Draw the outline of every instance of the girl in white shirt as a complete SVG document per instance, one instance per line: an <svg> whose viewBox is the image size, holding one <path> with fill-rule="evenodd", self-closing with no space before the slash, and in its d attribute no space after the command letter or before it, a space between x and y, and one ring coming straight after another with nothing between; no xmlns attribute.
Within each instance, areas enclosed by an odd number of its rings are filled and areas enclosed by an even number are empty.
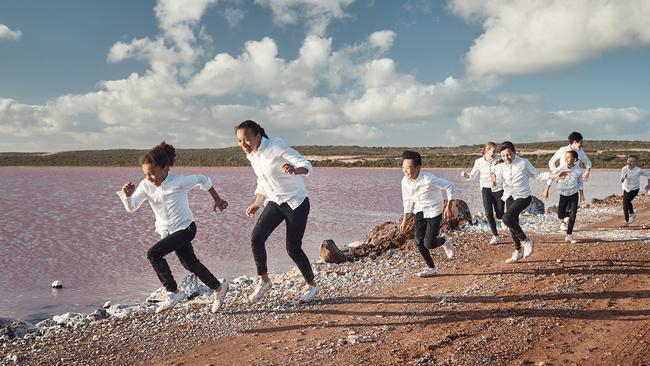
<svg viewBox="0 0 650 366"><path fill-rule="evenodd" d="M253 230L251 240L253 254L260 280L249 298L252 302L258 300L273 286L268 275L265 242L274 230L284 221L286 222L286 251L302 273L306 283L305 288L300 298L301 303L312 301L321 289L316 283L310 261L302 249L302 242L310 209L308 191L301 176L310 174L313 169L311 163L279 138L268 138L263 128L253 120L245 120L235 127L238 144L246 154L257 177L257 187L255 191L256 199L245 211L251 219L260 208L264 208Z"/></svg>
<svg viewBox="0 0 650 366"><path fill-rule="evenodd" d="M530 256L533 252L534 248L534 244L533 240L527 237L519 223L519 216L530 204L532 200L532 193L529 183L529 177L546 181L549 177L554 179L563 178L566 174L566 172L556 175L551 175L548 173L541 173L526 159L519 157L512 142L506 141L501 144L499 148L500 153L503 163L493 166L492 185L496 188L496 182L500 179L503 181L504 193L502 197L506 204L506 211L503 217L503 223L509 228L516 249L506 263L514 263L518 261L522 258ZM524 242L523 249L521 242Z"/></svg>
<svg viewBox="0 0 650 366"><path fill-rule="evenodd" d="M164 141L139 158L145 178L136 186L131 182L126 183L118 193L127 212L134 212L147 200L150 205L156 218L155 225L156 231L162 238L148 250L147 256L159 279L168 292L156 311L158 313L171 308L184 298L184 294L178 292L177 285L172 275L170 267L164 257L174 251L181 263L187 270L193 273L204 283L213 290L212 312L217 312L223 303L228 289L228 284L219 282L216 278L196 257L191 243L196 234L196 225L191 211L189 207L188 192L198 186L208 191L214 200L214 209L224 210L228 206L227 202L219 197L209 178L203 175L177 176L170 172L170 167L174 164L176 156L175 148Z"/></svg>
<svg viewBox="0 0 650 366"><path fill-rule="evenodd" d="M558 206L558 217L561 221L561 229L566 231L565 241L575 244L578 241L573 239L572 234L576 219L578 207L584 203L584 195L582 179L583 171L578 165L578 154L575 150L570 150L565 153L565 164L562 165L552 170L552 174L556 174L565 171L569 173L562 179L557 182L557 188L560 194ZM553 180L549 179L543 194L544 199L548 198L549 190Z"/></svg>
<svg viewBox="0 0 650 366"><path fill-rule="evenodd" d="M627 165L621 169L621 180L623 191L623 208L625 221L623 225L626 226L633 224L636 217L632 202L634 198L638 195L640 188L640 176L650 177L650 172L647 171L637 166L638 162L638 155L629 155L627 159ZM646 187L647 192L650 188L650 179Z"/></svg>
<svg viewBox="0 0 650 366"><path fill-rule="evenodd" d="M491 182L492 169L496 163L500 161L500 157L496 156L496 144L488 141L482 149L483 156L475 160L474 166L469 174L464 171L460 172L462 176L469 181L479 176L480 185L482 193L482 198L485 214L491 229L493 236L489 243L494 245L501 242L497 229L495 217L500 220L504 214L504 203L502 199L503 191L502 183L497 182L497 186L493 188Z"/></svg>

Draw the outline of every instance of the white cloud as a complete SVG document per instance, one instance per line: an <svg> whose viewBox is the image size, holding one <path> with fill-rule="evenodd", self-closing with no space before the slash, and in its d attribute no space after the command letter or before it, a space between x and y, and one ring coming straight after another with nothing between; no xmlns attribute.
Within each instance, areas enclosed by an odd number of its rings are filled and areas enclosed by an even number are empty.
<svg viewBox="0 0 650 366"><path fill-rule="evenodd" d="M0 24L0 40L18 40L22 37L22 32L19 30L14 31L12 30L7 26L3 24Z"/></svg>
<svg viewBox="0 0 650 366"><path fill-rule="evenodd" d="M270 8L272 12L275 23L282 26L289 25L294 25L304 21L309 28L309 33L324 36L327 27L332 20L344 18L348 16L343 9L351 4L356 0L255 0L255 3Z"/></svg>
<svg viewBox="0 0 650 366"><path fill-rule="evenodd" d="M601 0L580 0L570 1L558 0L536 1L488 0L451 0L449 7L453 13L469 22L480 22L485 32L478 37L466 55L467 69L470 74L522 74L566 67L596 56L613 49L624 47L650 46L650 27L648 27L648 17L650 13L650 2L643 0L615 1Z"/></svg>
<svg viewBox="0 0 650 366"><path fill-rule="evenodd" d="M392 48L396 35L396 33L392 31L388 30L373 32L369 38L369 43L373 46L377 48L382 52L386 52Z"/></svg>
<svg viewBox="0 0 650 366"><path fill-rule="evenodd" d="M234 7L227 7L224 11L224 16L226 19L230 27L234 27L238 25L242 22L245 17L246 13L243 9Z"/></svg>

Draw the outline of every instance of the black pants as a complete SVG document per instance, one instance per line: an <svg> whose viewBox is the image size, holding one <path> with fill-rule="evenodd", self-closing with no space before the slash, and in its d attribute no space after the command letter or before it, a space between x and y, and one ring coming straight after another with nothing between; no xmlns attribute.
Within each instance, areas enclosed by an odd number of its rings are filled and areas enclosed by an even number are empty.
<svg viewBox="0 0 650 366"><path fill-rule="evenodd" d="M261 214L252 233L251 241L253 254L257 269L258 275L263 275L268 273L267 264L267 257L265 243L268 238L275 229L284 221L286 221L286 250L288 254L297 266L301 272L306 281L310 282L314 280L314 275L308 258L302 249L302 241L304 234L310 209L309 199L306 197L302 204L294 210L286 203L279 205L273 202L268 203Z"/></svg>
<svg viewBox="0 0 650 366"><path fill-rule="evenodd" d="M636 189L630 192L624 191L623 196L623 207L625 219L626 222L630 221L629 220L629 216L630 214L634 214L634 210L633 206L632 201L638 194L640 189Z"/></svg>
<svg viewBox="0 0 650 366"><path fill-rule="evenodd" d="M579 192L569 196L565 196L560 194L560 198L558 206L558 219L562 220L567 217L569 217L569 221L567 229L567 234L571 235L573 230L576 219L577 214L579 197Z"/></svg>
<svg viewBox="0 0 650 366"><path fill-rule="evenodd" d="M482 198L484 209L485 214L489 224L492 232L494 236L498 236L495 218L495 213L497 219L502 219L504 214L504 203L502 199L503 191L494 192L489 188L484 187L482 190Z"/></svg>
<svg viewBox="0 0 650 366"><path fill-rule="evenodd" d="M519 216L530 204L533 198L529 197L517 199L516 200L511 197L508 198L506 202L506 211L503 217L503 222L509 229L517 250L521 249L521 241L525 241L527 237L520 225L519 220Z"/></svg>
<svg viewBox="0 0 650 366"><path fill-rule="evenodd" d="M194 238L196 234L196 226L194 222L185 229L175 232L160 240L148 250L147 256L159 279L167 291L173 292L177 291L177 284L172 275L170 267L164 257L171 252L175 252L182 266L189 271L193 273L207 286L212 289L216 289L220 287L220 283L215 277L197 258L194 252L191 242Z"/></svg>
<svg viewBox="0 0 650 366"><path fill-rule="evenodd" d="M428 266L432 268L435 266L429 250L436 248L443 245L445 241L444 237L438 237L440 226L442 219L442 214L432 218L424 218L423 212L418 212L415 216L415 224L414 228L415 244L418 250Z"/></svg>

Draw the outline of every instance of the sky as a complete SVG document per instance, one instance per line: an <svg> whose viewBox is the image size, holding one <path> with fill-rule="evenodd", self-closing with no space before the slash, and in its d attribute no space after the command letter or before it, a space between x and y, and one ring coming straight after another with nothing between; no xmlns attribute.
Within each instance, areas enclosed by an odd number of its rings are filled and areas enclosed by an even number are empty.
<svg viewBox="0 0 650 366"><path fill-rule="evenodd" d="M564 140L571 131L581 131L586 139L650 140L650 35L650 1L564 0L529 1L499 0L215 0L67 1L0 0L0 152L57 151L150 147L164 140L180 148L210 148L236 145L233 126L246 118L258 121L270 136L279 136L293 145L447 146L509 140L517 142Z"/></svg>

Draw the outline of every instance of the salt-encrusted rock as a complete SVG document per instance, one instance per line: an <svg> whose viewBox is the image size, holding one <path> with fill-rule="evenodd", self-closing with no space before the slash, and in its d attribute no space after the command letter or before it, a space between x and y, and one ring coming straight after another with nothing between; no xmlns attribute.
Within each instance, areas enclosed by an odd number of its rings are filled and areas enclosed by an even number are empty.
<svg viewBox="0 0 650 366"><path fill-rule="evenodd" d="M90 314L86 318L90 321L96 321L105 319L109 317L110 317L110 315L105 308L101 308Z"/></svg>
<svg viewBox="0 0 650 366"><path fill-rule="evenodd" d="M554 205L555 206L550 206L550 207L546 209L546 213L552 214L553 213L557 213L558 209L558 207Z"/></svg>
<svg viewBox="0 0 650 366"><path fill-rule="evenodd" d="M211 294L212 290L200 281L194 274L190 274L181 281L178 285L178 291L185 293L186 298L191 299L198 296L207 295ZM149 296L146 300L147 302L154 303L161 302L167 291L164 287L160 287Z"/></svg>
<svg viewBox="0 0 650 366"><path fill-rule="evenodd" d="M105 309L109 308L112 304L112 302L110 301L108 301L101 307Z"/></svg>
<svg viewBox="0 0 650 366"><path fill-rule="evenodd" d="M0 338L4 340L18 339L23 338L29 334L38 333L38 329L30 322L22 321L10 318L0 318Z"/></svg>
<svg viewBox="0 0 650 366"><path fill-rule="evenodd" d="M105 311L109 314L115 317L120 318L124 318L138 311L138 308L134 306L131 306L123 304L113 304Z"/></svg>
<svg viewBox="0 0 650 366"><path fill-rule="evenodd" d="M322 242L320 249L320 258L327 263L335 263L340 264L352 260L352 258L341 251L336 245L333 240L329 239Z"/></svg>
<svg viewBox="0 0 650 366"><path fill-rule="evenodd" d="M56 280L52 282L51 287L54 288L58 289L63 287L63 285L61 281L60 280Z"/></svg>
<svg viewBox="0 0 650 366"><path fill-rule="evenodd" d="M622 201L622 195L617 194L613 194L609 196L608 196L601 200L602 199L593 198L591 202L592 205L599 206L606 206L620 204Z"/></svg>
<svg viewBox="0 0 650 366"><path fill-rule="evenodd" d="M61 315L57 315L52 318L57 324L67 327L76 327L84 324L87 322L85 314L69 312Z"/></svg>
<svg viewBox="0 0 650 366"><path fill-rule="evenodd" d="M526 208L525 212L532 215L541 215L545 213L545 207L544 202L540 200L536 197L531 195L532 199L530 205Z"/></svg>
<svg viewBox="0 0 650 366"><path fill-rule="evenodd" d="M53 329L58 328L58 325L54 320L50 319L46 319L42 321L35 324L35 326L39 331L42 335L48 332Z"/></svg>

